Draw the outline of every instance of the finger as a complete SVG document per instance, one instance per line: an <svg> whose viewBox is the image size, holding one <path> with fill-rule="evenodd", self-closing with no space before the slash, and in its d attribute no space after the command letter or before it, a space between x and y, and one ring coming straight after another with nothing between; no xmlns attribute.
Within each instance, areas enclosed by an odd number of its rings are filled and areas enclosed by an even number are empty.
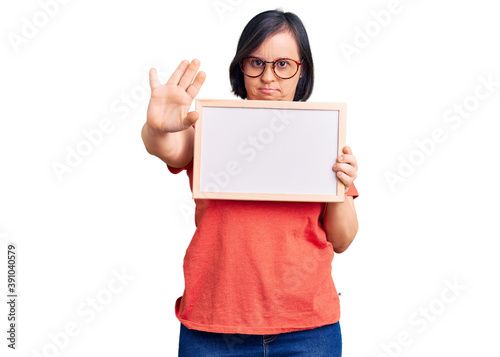
<svg viewBox="0 0 500 357"><path fill-rule="evenodd" d="M337 172L337 176L342 182L346 187L351 185L354 180L353 178L347 175L343 172Z"/></svg>
<svg viewBox="0 0 500 357"><path fill-rule="evenodd" d="M344 146L343 150L344 154L339 155L337 158L337 162L343 162L350 163L352 166L357 167L357 161L355 157L352 153L352 149L350 147L346 146Z"/></svg>
<svg viewBox="0 0 500 357"><path fill-rule="evenodd" d="M347 154L351 154L351 155L353 154L352 149L348 146L344 146L342 152L343 150L343 153Z"/></svg>
<svg viewBox="0 0 500 357"><path fill-rule="evenodd" d="M199 60L195 59L193 59L193 60L184 73L179 82L179 87L186 89L190 86L200 66L200 64Z"/></svg>
<svg viewBox="0 0 500 357"><path fill-rule="evenodd" d="M347 163L355 167L357 167L357 161L354 155L349 155L345 154L343 155L339 155L337 159L337 162L340 163Z"/></svg>
<svg viewBox="0 0 500 357"><path fill-rule="evenodd" d="M162 85L161 84L159 81L157 72L155 68L151 68L149 72L149 78L151 90L152 90Z"/></svg>
<svg viewBox="0 0 500 357"><path fill-rule="evenodd" d="M183 60L176 69L166 83L174 85L178 85L179 82L186 69L187 68L189 63L187 60Z"/></svg>
<svg viewBox="0 0 500 357"><path fill-rule="evenodd" d="M345 164L337 163L333 166L333 170L337 172L341 172L351 177L355 177L357 174L357 169L351 165L349 164Z"/></svg>
<svg viewBox="0 0 500 357"><path fill-rule="evenodd" d="M342 154L348 155L352 155L352 151L349 146L344 146L341 151L341 152L338 157L340 161L343 161L340 159L342 156Z"/></svg>
<svg viewBox="0 0 500 357"><path fill-rule="evenodd" d="M206 78L206 73L202 71L200 71L196 76L192 84L188 87L187 92L192 98L195 98L199 91Z"/></svg>

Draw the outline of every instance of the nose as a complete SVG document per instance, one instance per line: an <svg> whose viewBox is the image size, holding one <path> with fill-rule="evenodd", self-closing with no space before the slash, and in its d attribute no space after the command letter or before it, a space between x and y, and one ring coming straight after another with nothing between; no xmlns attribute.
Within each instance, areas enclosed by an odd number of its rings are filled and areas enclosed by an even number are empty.
<svg viewBox="0 0 500 357"><path fill-rule="evenodd" d="M266 82L264 83L269 83L275 80L275 75L273 71L272 64L270 63L268 64L266 64L266 66L262 75L261 76L262 81Z"/></svg>

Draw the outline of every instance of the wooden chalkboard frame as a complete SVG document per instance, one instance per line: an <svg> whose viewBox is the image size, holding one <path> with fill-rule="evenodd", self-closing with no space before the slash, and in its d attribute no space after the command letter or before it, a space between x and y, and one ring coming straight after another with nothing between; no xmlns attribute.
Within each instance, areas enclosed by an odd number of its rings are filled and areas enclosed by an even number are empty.
<svg viewBox="0 0 500 357"><path fill-rule="evenodd" d="M195 126L195 135L193 165L193 199L261 200L272 201L344 202L345 197L345 188L332 169L337 157L345 145L346 129L346 103L273 101L261 100L230 100L196 99L196 111L200 114ZM235 147L224 147L226 141L238 136L240 128L250 125L256 125L255 118L272 115L271 124L280 114L294 119L285 121L295 131L299 130L313 134L303 138L311 145L303 144L299 152L307 156L307 148L321 142L326 148L321 154L312 151L310 157L325 161L331 165L325 169L326 164L322 164L320 174L302 179L305 191L321 186L318 192L302 192L300 188L283 192L276 192L276 181L271 191L265 188L255 188L257 170L242 170L239 166L240 162L234 159ZM283 174L285 178L299 174L298 167L294 173L287 176L284 170L294 165L283 165L282 169L274 173L266 170L271 175ZM308 163L303 161L297 164L301 172L309 172ZM240 188L236 191L225 188L232 180L237 182ZM281 135L279 140L281 147L285 144L292 145L292 139L284 139L285 135ZM210 171L210 176L205 167L210 162L211 167L222 167L224 171ZM261 154L259 163L270 159L270 149L265 154ZM273 158L279 162L292 159L283 156ZM277 134L273 134L266 128L267 140ZM263 185L270 181L268 177L258 184ZM254 174L253 179L244 177L250 172ZM293 179L281 181L287 184L293 184ZM233 155L233 159L221 157L226 154ZM286 149L278 155L287 155ZM336 127L336 133L332 132L332 126ZM259 109L260 111L248 111L248 109ZM266 176L260 171L259 177ZM295 127L289 123L298 123ZM330 179L334 187L330 188ZM259 134L265 133L262 128ZM237 117L239 121L232 121ZM220 134L224 130L229 132ZM274 148L274 155L278 150ZM317 116L317 120L311 119ZM332 143L336 142L336 148Z"/></svg>

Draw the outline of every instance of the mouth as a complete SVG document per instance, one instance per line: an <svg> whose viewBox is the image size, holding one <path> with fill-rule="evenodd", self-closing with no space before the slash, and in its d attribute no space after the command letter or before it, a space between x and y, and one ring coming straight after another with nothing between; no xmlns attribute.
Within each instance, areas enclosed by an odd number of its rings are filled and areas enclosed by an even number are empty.
<svg viewBox="0 0 500 357"><path fill-rule="evenodd" d="M259 88L259 92L266 94L276 93L280 91L278 89L266 88Z"/></svg>

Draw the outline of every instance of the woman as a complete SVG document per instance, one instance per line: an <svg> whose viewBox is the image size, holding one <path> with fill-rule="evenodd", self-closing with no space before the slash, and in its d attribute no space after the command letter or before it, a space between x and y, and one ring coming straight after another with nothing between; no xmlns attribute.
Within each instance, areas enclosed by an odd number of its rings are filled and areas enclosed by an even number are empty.
<svg viewBox="0 0 500 357"><path fill-rule="evenodd" d="M196 200L195 221L197 228L184 257L185 291L175 304L176 317L181 321L179 356L340 356L342 346L339 322L340 313L339 302L331 274L332 254L344 252L356 236L358 225L353 200L358 195L353 182L357 175L357 162L349 147L345 147L332 168L346 187L346 201L341 203L217 200ZM274 10L256 15L245 27L239 41L236 54L230 66L230 80L234 94L249 100L267 100L304 101L310 96L313 85L313 63L307 34L301 21L295 14ZM198 60L182 62L164 86L159 83L155 69L150 70L151 98L142 135L147 151L163 160L174 175L186 169L192 187L192 169L194 126L199 114L188 110L205 79L205 72L198 72L200 64Z"/></svg>

